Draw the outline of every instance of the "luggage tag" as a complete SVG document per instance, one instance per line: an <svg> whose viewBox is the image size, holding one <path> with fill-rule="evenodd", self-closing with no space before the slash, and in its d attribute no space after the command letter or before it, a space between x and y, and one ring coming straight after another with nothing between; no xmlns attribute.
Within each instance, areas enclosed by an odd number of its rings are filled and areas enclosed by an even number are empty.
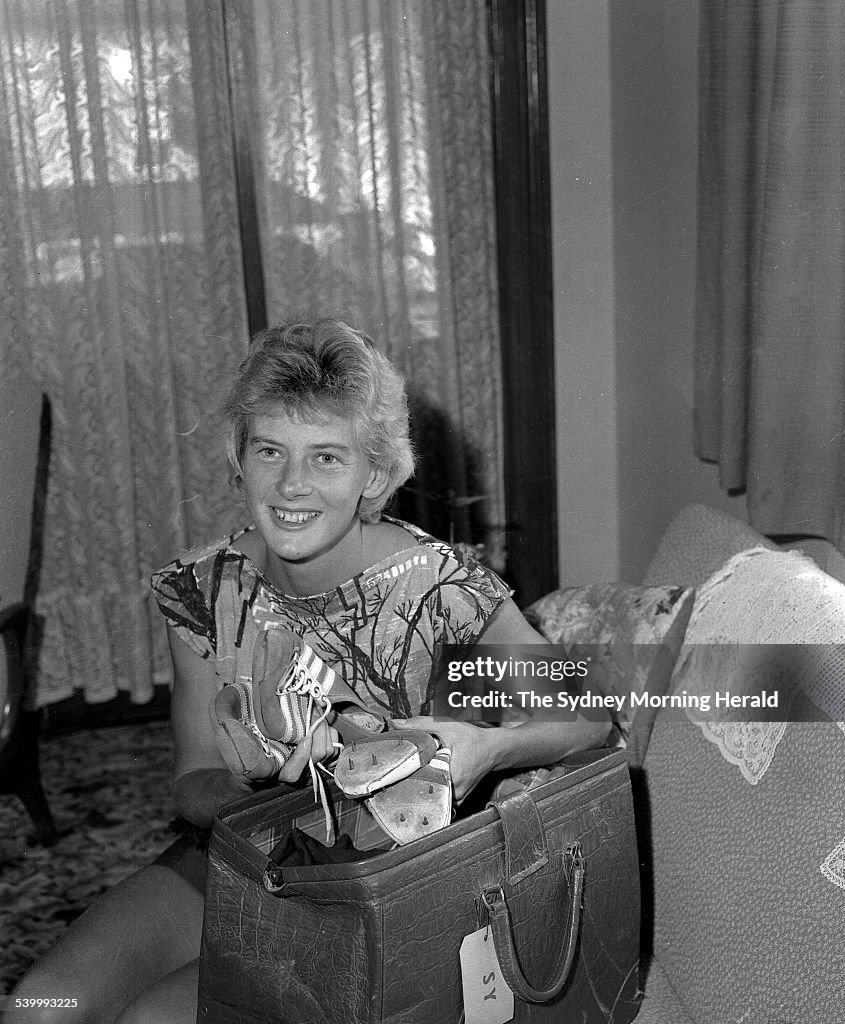
<svg viewBox="0 0 845 1024"><path fill-rule="evenodd" d="M465 1024L505 1024L514 1018L514 994L506 984L499 965L492 934L488 924L463 938L460 954Z"/></svg>

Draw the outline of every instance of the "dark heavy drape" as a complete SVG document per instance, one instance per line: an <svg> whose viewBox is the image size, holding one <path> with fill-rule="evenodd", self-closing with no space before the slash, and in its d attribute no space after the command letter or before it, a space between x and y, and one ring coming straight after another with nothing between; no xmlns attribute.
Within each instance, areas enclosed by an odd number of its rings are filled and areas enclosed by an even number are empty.
<svg viewBox="0 0 845 1024"><path fill-rule="evenodd" d="M702 0L700 122L700 186L695 404L696 453L718 463L722 487L747 491L750 524L766 534L817 534L841 545L843 538L843 400L845 396L845 231L843 227L843 135L845 128L845 7L839 0Z"/></svg>

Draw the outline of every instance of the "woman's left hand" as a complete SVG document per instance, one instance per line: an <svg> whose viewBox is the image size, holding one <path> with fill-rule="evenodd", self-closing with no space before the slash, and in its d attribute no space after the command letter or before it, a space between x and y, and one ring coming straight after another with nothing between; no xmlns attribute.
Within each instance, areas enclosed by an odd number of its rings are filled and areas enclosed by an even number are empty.
<svg viewBox="0 0 845 1024"><path fill-rule="evenodd" d="M397 729L407 728L421 730L439 736L443 746L451 749L451 774L455 799L459 804L495 765L494 746L497 730L480 728L472 724L441 718L419 716L403 720L394 720L393 724Z"/></svg>

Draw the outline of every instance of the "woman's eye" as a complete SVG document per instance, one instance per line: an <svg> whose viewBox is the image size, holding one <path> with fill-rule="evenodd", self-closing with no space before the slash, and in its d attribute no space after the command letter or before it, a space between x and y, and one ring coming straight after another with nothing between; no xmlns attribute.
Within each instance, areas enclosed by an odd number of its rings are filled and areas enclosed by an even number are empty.
<svg viewBox="0 0 845 1024"><path fill-rule="evenodd" d="M322 466L330 466L336 464L338 460L337 460L336 456L330 453L322 453L317 456L317 462Z"/></svg>

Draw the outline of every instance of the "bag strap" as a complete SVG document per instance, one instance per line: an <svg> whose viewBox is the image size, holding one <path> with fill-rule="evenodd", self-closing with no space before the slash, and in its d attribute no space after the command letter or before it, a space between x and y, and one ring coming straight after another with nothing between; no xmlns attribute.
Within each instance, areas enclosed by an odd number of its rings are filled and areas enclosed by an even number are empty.
<svg viewBox="0 0 845 1024"><path fill-rule="evenodd" d="M486 909L501 970L511 990L527 1002L540 1003L553 999L563 989L572 968L579 932L585 868L580 844L575 843L566 852L569 898L568 919L550 984L544 989L534 988L523 975L515 949L510 915L502 885L485 889L481 898ZM534 800L525 790L518 790L487 805L495 808L500 817L503 829L505 864L504 879L511 888L549 862L549 851L541 817Z"/></svg>
<svg viewBox="0 0 845 1024"><path fill-rule="evenodd" d="M549 985L544 989L536 988L529 983L520 967L514 945L510 916L504 892L501 886L485 890L482 894L482 901L487 910L498 961L504 978L511 990L523 1000L532 1003L545 1003L556 997L566 984L574 963L579 931L585 869L585 865L580 846L577 842L565 852L570 861L569 876L569 902L568 919L562 943Z"/></svg>
<svg viewBox="0 0 845 1024"><path fill-rule="evenodd" d="M494 799L487 805L495 808L501 819L504 837L505 869L505 880L511 887L549 862L549 855L544 828L536 804L524 789L519 789L500 799Z"/></svg>

